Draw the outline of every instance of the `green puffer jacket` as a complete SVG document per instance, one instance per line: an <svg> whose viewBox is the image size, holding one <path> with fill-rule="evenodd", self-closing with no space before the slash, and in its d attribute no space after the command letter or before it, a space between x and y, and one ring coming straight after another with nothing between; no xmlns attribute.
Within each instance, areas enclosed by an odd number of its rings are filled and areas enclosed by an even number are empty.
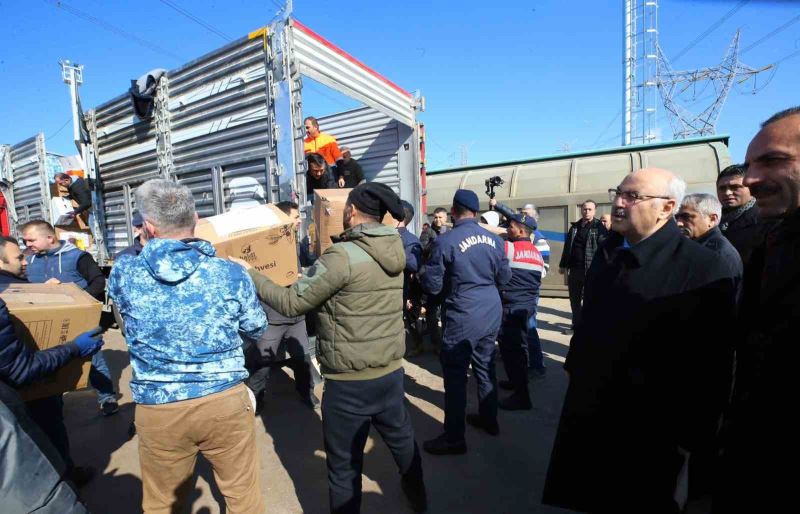
<svg viewBox="0 0 800 514"><path fill-rule="evenodd" d="M403 318L403 272L405 265L405 252L399 235L395 229L378 223L365 223L352 228L341 234L301 279L290 288L279 287L264 276L251 269L250 274L254 280L259 298L285 316L297 316L319 307L318 347L317 353L325 378L343 380L366 380L381 377L402 367L405 344Z"/></svg>

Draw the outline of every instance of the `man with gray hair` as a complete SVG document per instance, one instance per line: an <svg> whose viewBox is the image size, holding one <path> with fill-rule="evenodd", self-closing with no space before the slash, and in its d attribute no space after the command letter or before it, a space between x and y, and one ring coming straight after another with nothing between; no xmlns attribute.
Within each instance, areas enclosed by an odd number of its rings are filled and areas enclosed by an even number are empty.
<svg viewBox="0 0 800 514"><path fill-rule="evenodd" d="M576 325L565 364L570 378L542 498L545 503L583 512L648 513L677 513L686 489L675 490L688 453L705 452L713 445L720 414L729 392L732 355L730 338L718 337L719 327L732 324L736 288L717 255L682 236L673 216L684 195L686 183L669 171L651 168L630 173L610 194L615 235L601 244L587 274L581 324Z"/></svg>
<svg viewBox="0 0 800 514"><path fill-rule="evenodd" d="M737 285L740 283L743 271L742 260L737 250L720 231L719 224L722 213L722 206L718 199L713 195L701 193L688 195L683 199L678 213L675 217L678 226L684 235L716 253L722 261L736 281Z"/></svg>
<svg viewBox="0 0 800 514"><path fill-rule="evenodd" d="M209 242L193 238L197 216L191 191L186 187L167 180L156 179L145 182L136 191L136 203L143 220L143 230L149 241L138 256L127 255L120 258L112 269L109 281L109 294L122 316L134 374L130 384L136 407L135 419L143 486L143 512L148 513L177 512L187 493L198 451L211 463L217 482L230 512L259 514L265 512L264 499L260 486L260 466L254 428L255 399L243 382L247 377L242 349L242 336L257 340L266 329L267 321L252 280L240 266L215 256L215 250Z"/></svg>

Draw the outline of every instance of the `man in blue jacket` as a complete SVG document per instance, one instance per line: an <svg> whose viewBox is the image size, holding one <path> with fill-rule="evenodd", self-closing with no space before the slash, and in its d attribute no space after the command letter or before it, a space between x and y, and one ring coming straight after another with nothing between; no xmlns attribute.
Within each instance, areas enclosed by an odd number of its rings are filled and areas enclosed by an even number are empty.
<svg viewBox="0 0 800 514"><path fill-rule="evenodd" d="M18 388L36 381L56 371L74 358L87 357L97 352L103 344L102 337L98 335L99 329L94 330L81 334L72 342L41 351L35 351L17 337L6 303L0 298L0 382L14 388ZM26 402L26 410L36 423L43 434L50 440L46 443L42 443L37 431L36 443L39 447L52 445L58 453L63 464L56 465L59 469L63 466L67 476L80 486L89 480L93 473L89 468L75 467L70 455L68 438L63 419L63 403L61 394L57 396ZM2 289L14 282L4 280L0 285ZM10 430L9 434L17 434L17 429ZM29 459L37 459L35 455L30 455ZM6 476L15 477L15 473L10 473ZM4 246L14 244L4 241ZM13 395L15 404L18 398ZM6 462L6 454L2 461ZM22 482L21 487L27 487ZM20 279L20 283L26 282Z"/></svg>
<svg viewBox="0 0 800 514"><path fill-rule="evenodd" d="M423 290L430 295L443 294L443 342L440 357L443 369L445 392L445 421L443 434L424 443L424 449L431 454L462 454L466 452L465 423L467 370L471 363L478 385L479 413L467 416L467 422L493 435L500 433L497 421L497 389L495 369L495 342L502 316L501 302L498 288L503 286L512 278L503 242L499 237L480 227L476 216L480 207L477 195L472 191L460 189L455 193L451 213L455 221L454 228L440 235L434 240L425 272L421 279Z"/></svg>
<svg viewBox="0 0 800 514"><path fill-rule="evenodd" d="M241 338L259 339L267 327L266 317L256 295L254 284L242 267L218 257L209 242L193 238L197 218L192 192L185 186L161 179L147 181L136 190L136 203L143 218L148 241L138 257L124 256L114 264L109 280L109 295L121 314L134 374L130 384L136 406L135 421L139 442L144 512L170 512L180 510L186 491L185 484L192 476L198 451L210 462L229 512L261 514L265 508L260 483L260 467L254 427L255 398L243 382L247 378Z"/></svg>
<svg viewBox="0 0 800 514"><path fill-rule="evenodd" d="M404 271L404 285L403 289L404 317L407 337L412 339L412 347L406 356L414 356L420 354L423 349L422 336L418 331L416 322L421 312L421 292L419 286L418 274L422 265L422 247L419 238L408 230L407 226L413 219L415 212L413 207L409 202L401 200L404 213L404 219L398 225L397 229L404 247L406 259L406 263Z"/></svg>
<svg viewBox="0 0 800 514"><path fill-rule="evenodd" d="M70 243L59 240L53 227L48 222L41 220L34 220L21 225L20 230L24 243L34 254L28 258L26 273L28 280L32 283L75 283L100 302L105 301L105 277L91 255L79 249ZM99 407L104 416L112 415L118 411L117 393L115 392L108 365L101 351L93 356L89 379L92 387L96 390Z"/></svg>

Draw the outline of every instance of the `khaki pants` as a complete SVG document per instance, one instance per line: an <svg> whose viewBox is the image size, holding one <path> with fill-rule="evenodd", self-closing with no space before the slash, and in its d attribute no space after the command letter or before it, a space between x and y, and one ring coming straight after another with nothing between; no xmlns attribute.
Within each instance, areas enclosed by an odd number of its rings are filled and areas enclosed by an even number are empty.
<svg viewBox="0 0 800 514"><path fill-rule="evenodd" d="M145 514L168 514L178 511L190 488L198 452L202 453L212 466L217 486L224 497L228 514L262 514L265 510L264 496L260 486L260 462L255 438L254 419L254 407L248 389L242 383L225 391L200 398L165 404L136 406L135 421L139 442L139 451L143 489L143 510Z"/></svg>

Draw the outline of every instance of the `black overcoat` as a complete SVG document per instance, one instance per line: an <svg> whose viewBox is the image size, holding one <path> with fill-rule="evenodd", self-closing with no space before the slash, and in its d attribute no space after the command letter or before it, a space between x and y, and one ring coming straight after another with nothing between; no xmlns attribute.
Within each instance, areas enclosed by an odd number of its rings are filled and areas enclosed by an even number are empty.
<svg viewBox="0 0 800 514"><path fill-rule="evenodd" d="M740 319L744 326L736 348L736 381L731 409L726 418L726 428L723 432L723 481L714 502L714 513L765 512L786 512L796 502L797 474L795 470L798 427L796 411L797 399L797 368L800 338L800 209L774 228L767 237L764 245L754 248L750 262L745 268L743 298Z"/></svg>
<svg viewBox="0 0 800 514"><path fill-rule="evenodd" d="M582 319L574 333L565 366L571 377L551 458L543 498L543 502L580 511L648 514L677 511L672 498L683 461L679 447L689 451L707 450L714 442L721 412L730 391L732 341L714 329L732 318L735 301L735 282L716 254L683 236L672 220L650 237L630 248L614 247L618 239L608 240L598 251L587 276Z"/></svg>

